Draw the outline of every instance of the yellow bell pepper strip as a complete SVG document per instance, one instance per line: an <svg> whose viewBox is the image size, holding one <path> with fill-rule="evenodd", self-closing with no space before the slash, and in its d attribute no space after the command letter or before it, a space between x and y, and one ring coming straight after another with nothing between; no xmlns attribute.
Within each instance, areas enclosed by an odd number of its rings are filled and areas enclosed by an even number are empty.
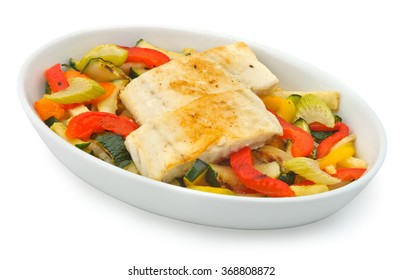
<svg viewBox="0 0 402 280"><path fill-rule="evenodd" d="M204 186L199 186L194 185L190 186L187 186L187 188L195 190L201 191L218 194L233 195L235 195L236 194L232 191L228 189L218 187Z"/></svg>
<svg viewBox="0 0 402 280"><path fill-rule="evenodd" d="M230 164L234 172L239 179L245 186L249 188L257 191L271 197L292 197L296 195L290 188L287 184L280 180L271 178L254 168L253 160L251 150L249 147L245 147L240 150L230 155Z"/></svg>
<svg viewBox="0 0 402 280"><path fill-rule="evenodd" d="M354 155L355 154L355 150L353 142L348 142L333 150L328 154L324 157L318 160L320 165L320 168L323 169L328 166L337 164L337 163Z"/></svg>
<svg viewBox="0 0 402 280"><path fill-rule="evenodd" d="M343 181L351 181L359 179L366 171L368 169L364 168L342 168L338 169L336 174L333 175L333 176L342 180Z"/></svg>
<svg viewBox="0 0 402 280"><path fill-rule="evenodd" d="M345 137L349 135L349 128L345 123L341 122L336 122L333 128L331 128L319 123L311 123L309 128L313 131L336 131L334 134L321 141L319 145L317 147L317 157L318 159L324 157L329 153L331 148L338 142Z"/></svg>
<svg viewBox="0 0 402 280"><path fill-rule="evenodd" d="M274 113L283 129L283 133L282 138L287 140L291 140L293 144L291 148L291 152L294 157L305 157L309 156L312 152L314 147L314 141L311 135L302 129L286 121L279 116Z"/></svg>
<svg viewBox="0 0 402 280"><path fill-rule="evenodd" d="M293 101L289 99L287 99L272 95L267 95L260 98L263 100L265 106L269 111L274 112L283 119L288 122L292 122L293 121L295 117L296 109Z"/></svg>

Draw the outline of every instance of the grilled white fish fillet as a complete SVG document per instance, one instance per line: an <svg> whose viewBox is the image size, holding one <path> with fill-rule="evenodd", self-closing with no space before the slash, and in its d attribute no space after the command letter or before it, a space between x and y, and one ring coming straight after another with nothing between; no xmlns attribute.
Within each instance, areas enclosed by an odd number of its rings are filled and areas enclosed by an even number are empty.
<svg viewBox="0 0 402 280"><path fill-rule="evenodd" d="M125 106L135 118L138 123L142 124L168 111L172 111L185 105L205 95L238 90L250 89L258 94L264 93L278 83L278 79L270 70L257 60L256 56L245 43L241 42L214 48L177 59L160 66L145 73L130 82L125 88L120 95L122 101Z"/></svg>
<svg viewBox="0 0 402 280"><path fill-rule="evenodd" d="M160 116L150 120L134 131L126 139L125 144L140 174L153 179L168 182L176 177L183 176L197 158L210 163L226 158L233 152L245 146L255 148L264 144L274 135L282 135L282 129L276 118L266 109L261 99L248 89L230 91L218 94L205 95L176 110L167 112Z"/></svg>

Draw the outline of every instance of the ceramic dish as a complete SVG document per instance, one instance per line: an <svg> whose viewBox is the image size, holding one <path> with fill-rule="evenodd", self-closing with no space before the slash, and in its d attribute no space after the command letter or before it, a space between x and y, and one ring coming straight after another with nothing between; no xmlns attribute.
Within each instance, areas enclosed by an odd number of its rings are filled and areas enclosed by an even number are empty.
<svg viewBox="0 0 402 280"><path fill-rule="evenodd" d="M48 147L63 164L79 177L98 189L122 201L150 212L184 221L213 226L246 229L268 229L289 227L301 225L322 219L336 212L347 204L362 191L378 171L383 162L386 151L386 139L383 127L374 113L359 95L342 83L309 64L276 50L250 42L246 42L253 50L261 62L268 66L279 79L283 88L303 90L337 90L341 93L340 114L358 137L356 145L358 154L369 163L369 169L363 177L345 187L325 193L303 197L281 198L258 198L220 195L202 192L173 186L137 175L118 168L89 155L66 142L48 128L38 117L33 107L33 103L42 96L44 85L44 70L55 63L68 61L70 57L82 57L88 49L98 44L109 43L128 45L135 43L137 39L142 38L170 50L180 50L190 47L200 50L241 40L216 34L183 29L142 26L130 26L88 30L67 35L45 45L30 56L21 69L18 84L18 94L23 107L30 121Z"/></svg>

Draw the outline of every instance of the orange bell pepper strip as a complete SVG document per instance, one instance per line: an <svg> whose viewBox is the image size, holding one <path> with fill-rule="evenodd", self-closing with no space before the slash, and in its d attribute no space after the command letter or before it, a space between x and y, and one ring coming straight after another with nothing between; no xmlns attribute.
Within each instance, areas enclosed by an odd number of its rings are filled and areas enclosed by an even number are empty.
<svg viewBox="0 0 402 280"><path fill-rule="evenodd" d="M234 153L230 157L230 164L234 172L239 179L242 184L249 188L264 194L270 197L291 197L296 195L287 184L283 181L271 178L254 168L252 155L250 147L245 147L240 150Z"/></svg>
<svg viewBox="0 0 402 280"><path fill-rule="evenodd" d="M88 76L74 69L70 69L65 72L64 71L64 75L67 80L69 79L78 77L89 78Z"/></svg>
<svg viewBox="0 0 402 280"><path fill-rule="evenodd" d="M113 93L115 89L116 88L114 84L110 82L98 82L98 84L102 86L105 90L105 93L102 95L96 98L89 101L87 103L96 104L104 100L113 94Z"/></svg>
<svg viewBox="0 0 402 280"><path fill-rule="evenodd" d="M314 140L311 135L302 129L286 121L274 113L273 114L275 115L283 129L283 133L282 138L287 140L291 140L293 143L291 150L292 155L295 157L308 157L312 153L314 146Z"/></svg>
<svg viewBox="0 0 402 280"><path fill-rule="evenodd" d="M69 86L68 80L65 77L60 64L56 64L46 70L45 72L45 76L50 87L52 91L53 92L57 92L66 88Z"/></svg>
<svg viewBox="0 0 402 280"><path fill-rule="evenodd" d="M87 112L78 115L72 118L69 123L65 135L70 139L74 138L78 138L84 141L88 139L93 133L98 133L108 131L121 135L125 137L133 131L139 127L139 125L133 121L118 116L110 113L104 112Z"/></svg>
<svg viewBox="0 0 402 280"><path fill-rule="evenodd" d="M44 121L51 117L54 117L59 120L63 119L66 115L66 111L64 105L56 102L55 102L43 97L43 98L34 102L34 107L42 121Z"/></svg>
<svg viewBox="0 0 402 280"><path fill-rule="evenodd" d="M334 127L332 128L326 127L325 125L318 123L314 123L310 124L310 129L316 131L337 131L332 135L323 140L317 147L317 158L321 158L326 156L330 151L330 150L334 145L345 137L349 135L349 128L345 123L341 122L336 122Z"/></svg>

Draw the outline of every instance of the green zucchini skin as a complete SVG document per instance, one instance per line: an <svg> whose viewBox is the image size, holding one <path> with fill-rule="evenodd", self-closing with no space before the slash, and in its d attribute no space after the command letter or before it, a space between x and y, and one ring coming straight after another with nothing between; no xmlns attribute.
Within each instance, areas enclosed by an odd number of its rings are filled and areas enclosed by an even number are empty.
<svg viewBox="0 0 402 280"><path fill-rule="evenodd" d="M197 158L193 165L183 178L187 179L190 182L195 182L200 176L204 176L206 182L207 182L209 186L216 187L220 187L220 184L217 179L217 173L211 168L209 164Z"/></svg>
<svg viewBox="0 0 402 280"><path fill-rule="evenodd" d="M294 172L291 171L287 173L281 173L279 177L277 178L280 180L284 182L289 185L293 185L295 181L296 175Z"/></svg>
<svg viewBox="0 0 402 280"><path fill-rule="evenodd" d="M298 127L302 129L308 133L311 134L311 129L310 131L309 125L304 119L300 118L296 120L293 124Z"/></svg>
<svg viewBox="0 0 402 280"><path fill-rule="evenodd" d="M131 156L127 150L124 143L125 140L123 136L109 132L106 132L95 135L94 140L101 144L110 154L113 160L115 165L121 168L124 168L133 162Z"/></svg>
<svg viewBox="0 0 402 280"><path fill-rule="evenodd" d="M53 116L51 117L50 117L43 122L50 128L54 123L59 122L59 120Z"/></svg>
<svg viewBox="0 0 402 280"><path fill-rule="evenodd" d="M84 67L81 72L82 73L99 82L110 82L116 80L126 79L128 80L129 78L121 69L110 62L106 61L101 58L92 58Z"/></svg>
<svg viewBox="0 0 402 280"><path fill-rule="evenodd" d="M334 134L336 132L334 131L311 131L311 134L315 142L319 143L328 137Z"/></svg>

